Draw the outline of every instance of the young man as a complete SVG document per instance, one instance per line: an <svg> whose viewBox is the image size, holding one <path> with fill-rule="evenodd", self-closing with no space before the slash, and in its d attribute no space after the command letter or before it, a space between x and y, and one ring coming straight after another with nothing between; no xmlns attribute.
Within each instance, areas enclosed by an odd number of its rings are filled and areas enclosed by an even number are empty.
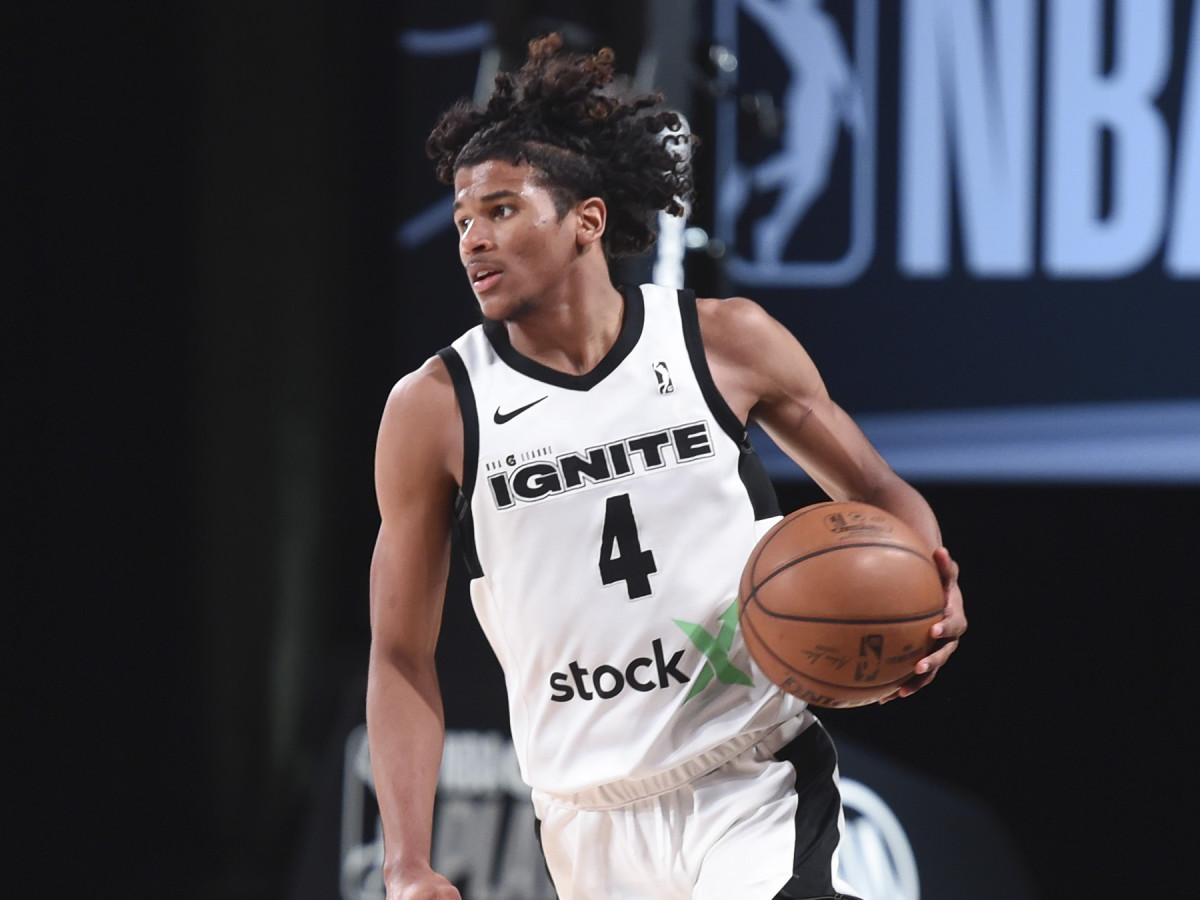
<svg viewBox="0 0 1200 900"><path fill-rule="evenodd" d="M396 385L383 412L375 464L381 525L370 578L372 639L367 711L371 755L385 838L389 900L447 900L460 894L430 866L432 817L444 728L434 657L448 572L451 530L462 534L475 610L505 672L513 737L523 777L531 786L547 865L561 900L762 900L842 896L835 874L842 813L832 744L806 704L774 687L753 664L736 629L736 590L743 562L779 509L746 437L746 422L755 421L834 498L865 500L899 515L925 537L945 581L946 617L932 629L938 646L894 696L908 696L931 681L967 627L956 572L927 503L890 469L847 415L831 400L813 363L791 334L749 299L708 300L650 285L618 290L609 279L608 257L648 250L657 211L681 212L692 190L686 130L654 97L621 99L610 91L611 55L565 57L555 37L531 43L529 60L517 75L502 75L485 110L461 103L447 112L428 141L442 179L453 184L460 255L485 321Z"/></svg>

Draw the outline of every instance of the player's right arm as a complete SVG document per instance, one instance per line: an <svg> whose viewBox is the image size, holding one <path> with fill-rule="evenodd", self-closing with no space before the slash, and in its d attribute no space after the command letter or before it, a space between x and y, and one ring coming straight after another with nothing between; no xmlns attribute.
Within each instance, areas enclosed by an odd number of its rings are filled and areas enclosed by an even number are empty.
<svg viewBox="0 0 1200 900"><path fill-rule="evenodd" d="M366 712L371 763L383 828L385 849L384 872L388 900L462 900L451 882L434 872L430 863L434 800L444 740L444 716L434 657L440 626L449 566L451 515L454 492L461 478L462 426L449 376L442 362L435 358L400 381L390 394L381 421L376 451L375 478L381 524L371 566L370 587L371 640Z"/></svg>

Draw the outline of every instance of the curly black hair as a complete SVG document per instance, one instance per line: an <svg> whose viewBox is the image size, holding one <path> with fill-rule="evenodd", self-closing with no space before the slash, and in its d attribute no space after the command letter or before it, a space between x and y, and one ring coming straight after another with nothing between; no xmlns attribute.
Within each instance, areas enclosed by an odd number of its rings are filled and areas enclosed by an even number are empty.
<svg viewBox="0 0 1200 900"><path fill-rule="evenodd" d="M658 211L684 216L694 196L690 149L696 141L679 114L664 107L661 93L622 97L612 89L614 70L612 50L604 49L593 55L562 53L562 36L554 34L530 41L527 61L517 72L497 74L493 93L483 109L464 98L444 113L429 137L425 147L442 183L452 184L457 170L497 159L514 165L529 164L553 198L560 217L582 200L597 196L606 202L608 219L604 240L606 252L614 257L642 254L655 243L654 220Z"/></svg>

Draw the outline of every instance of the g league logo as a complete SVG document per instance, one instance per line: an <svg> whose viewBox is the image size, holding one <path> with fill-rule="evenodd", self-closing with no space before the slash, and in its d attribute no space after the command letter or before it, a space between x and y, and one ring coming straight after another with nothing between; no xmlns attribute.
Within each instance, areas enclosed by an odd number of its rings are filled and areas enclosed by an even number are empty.
<svg viewBox="0 0 1200 900"><path fill-rule="evenodd" d="M878 22L877 0L855 0L826 10L820 0L715 0L713 16L714 39L740 59L736 88L723 96L717 106L715 153L718 180L714 223L716 235L728 247L727 272L734 280L748 285L844 285L859 277L874 253L875 153ZM766 108L782 107L778 128L768 117L751 137L738 127L739 113L767 98ZM818 203L822 211L819 227L804 225ZM783 86L777 97L766 86L780 82L781 66ZM839 212L835 217L824 214L831 206Z"/></svg>

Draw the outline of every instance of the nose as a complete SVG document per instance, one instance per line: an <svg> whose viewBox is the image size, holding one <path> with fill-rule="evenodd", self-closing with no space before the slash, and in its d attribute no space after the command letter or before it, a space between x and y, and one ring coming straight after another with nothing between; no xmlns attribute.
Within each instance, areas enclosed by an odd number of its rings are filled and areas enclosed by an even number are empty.
<svg viewBox="0 0 1200 900"><path fill-rule="evenodd" d="M460 235L460 252L465 256L474 253L486 251L494 248L493 237L486 223L477 219L473 219Z"/></svg>

